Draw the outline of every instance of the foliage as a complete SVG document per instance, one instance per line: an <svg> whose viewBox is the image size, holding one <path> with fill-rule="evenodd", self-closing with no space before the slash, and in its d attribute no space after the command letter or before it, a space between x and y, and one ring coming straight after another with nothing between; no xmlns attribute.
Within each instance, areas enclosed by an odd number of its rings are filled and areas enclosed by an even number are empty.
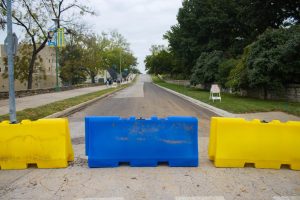
<svg viewBox="0 0 300 200"><path fill-rule="evenodd" d="M237 40L236 38L243 38L243 32L237 16L238 12L237 3L232 0L205 0L197 1L187 0L183 2L183 7L179 9L178 16L177 15L178 24L171 27L171 30L166 33L164 37L168 40L172 51L182 62L182 72L190 74L200 55L204 52L209 52L217 50L219 51L223 51L227 54L235 54L240 51L239 47L243 44L244 40ZM239 49L236 50L236 45Z"/></svg>
<svg viewBox="0 0 300 200"><path fill-rule="evenodd" d="M28 79L29 72L27 71L29 70L28 66L31 60L32 46L25 41L22 41L19 47L17 56L14 57L14 71L15 79L17 79L22 83L26 82ZM45 70L43 66L43 61L40 55L38 55L36 60L35 61L33 72L39 76L35 76L36 80L45 79L46 79ZM8 76L8 71L6 71L2 74L3 78L7 78ZM6 67L8 65L7 61L7 57L3 57L3 60Z"/></svg>
<svg viewBox="0 0 300 200"><path fill-rule="evenodd" d="M67 85L74 85L82 83L86 80L86 73L81 64L82 55L82 51L79 45L77 44L71 44L66 46L66 48L64 48L62 52L62 56L60 60L60 64L62 67L60 73L60 77L66 86Z"/></svg>
<svg viewBox="0 0 300 200"><path fill-rule="evenodd" d="M290 28L269 29L257 39L258 40L245 49L244 54L241 61L231 73L230 77L232 85L247 89L248 88L260 88L264 89L266 98L266 91L270 89L273 90L281 90L286 84L293 83L300 83L300 26L298 25Z"/></svg>
<svg viewBox="0 0 300 200"><path fill-rule="evenodd" d="M161 45L153 45L150 50L151 51L151 55L146 56L146 57L144 61L145 62L146 70L151 74L161 74L170 73L171 75L175 72L177 63L176 64L176 60L173 54L165 47Z"/></svg>
<svg viewBox="0 0 300 200"><path fill-rule="evenodd" d="M239 3L239 13L238 18L239 16L241 23L245 24L245 30L250 40L249 42L253 42L257 36L263 33L268 28L272 28L276 29L284 26L285 27L296 24L299 24L300 16L300 0L289 0L281 1L267 0L263 1L259 0L240 0Z"/></svg>
<svg viewBox="0 0 300 200"><path fill-rule="evenodd" d="M135 74L141 74L140 70L135 67L134 66L131 70L132 73Z"/></svg>
<svg viewBox="0 0 300 200"><path fill-rule="evenodd" d="M230 58L231 59L226 59L222 62L219 64L218 69L218 82L222 87L226 87L226 83L228 82L228 78L232 69L237 65L239 61L238 59Z"/></svg>
<svg viewBox="0 0 300 200"><path fill-rule="evenodd" d="M199 57L203 52L223 51L226 58L234 58L243 53L243 48L255 41L258 35L262 34L268 27L276 28L298 24L300 17L300 1L277 1L269 0L265 1L257 0L243 0L239 1L233 0L184 0L182 4L182 8L179 9L177 17L178 24L174 25L163 37L168 40L171 53L173 53L179 63L177 73L184 73L188 76L190 76L193 68L196 64Z"/></svg>
<svg viewBox="0 0 300 200"><path fill-rule="evenodd" d="M83 34L76 37L72 37L73 41L68 42L66 48L63 52L64 55L61 60L61 77L64 82L70 84L77 84L85 81L88 76L91 79L93 84L96 81L95 78L98 74L102 73L105 70L112 67L119 73L121 63L122 73L127 75L137 64L137 59L130 50L129 44L123 36L114 30L113 32L107 33L103 32L101 35L89 34Z"/></svg>
<svg viewBox="0 0 300 200"><path fill-rule="evenodd" d="M212 51L214 52L207 53L205 52L200 55L194 68L193 69L193 73L191 77L191 83L192 85L203 84L208 84L217 82L219 78L219 66L220 64L223 60L223 52L221 51Z"/></svg>
<svg viewBox="0 0 300 200"><path fill-rule="evenodd" d="M86 13L94 14L89 8L75 0L66 1L62 0L55 1L55 0L42 1L36 0L15 0L12 13L13 23L21 27L25 34L25 38L29 41L29 44L32 45L32 50L31 54L30 61L27 65L21 67L27 67L28 74L27 77L27 88L30 89L32 88L33 75L35 67L36 60L40 51L45 47L48 39L47 35L49 24L53 24L52 19L57 19L56 25L58 28L63 27L67 30L67 34L73 32L69 30L69 26L75 27L72 25L77 22L77 17L75 21L74 15L78 12L82 15ZM6 16L6 1L2 0L0 2L0 11L1 15Z"/></svg>

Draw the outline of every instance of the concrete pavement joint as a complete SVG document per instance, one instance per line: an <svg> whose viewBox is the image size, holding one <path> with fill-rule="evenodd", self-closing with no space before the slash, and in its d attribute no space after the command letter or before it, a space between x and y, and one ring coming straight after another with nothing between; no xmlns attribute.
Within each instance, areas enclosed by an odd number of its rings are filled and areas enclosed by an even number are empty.
<svg viewBox="0 0 300 200"><path fill-rule="evenodd" d="M160 88L165 90L169 92L186 100L198 106L206 109L220 116L225 117L235 117L235 115L234 114L221 109L215 107L200 101L190 97L177 92L167 88L161 86L154 83L153 84Z"/></svg>
<svg viewBox="0 0 300 200"><path fill-rule="evenodd" d="M196 197L175 197L175 200L224 200L226 199L222 196L200 196Z"/></svg>

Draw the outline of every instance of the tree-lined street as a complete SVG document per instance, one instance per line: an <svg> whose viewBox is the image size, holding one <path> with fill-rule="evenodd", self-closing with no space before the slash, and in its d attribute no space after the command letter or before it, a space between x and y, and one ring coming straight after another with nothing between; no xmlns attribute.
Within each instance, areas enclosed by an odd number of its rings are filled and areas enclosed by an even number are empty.
<svg viewBox="0 0 300 200"><path fill-rule="evenodd" d="M217 114L209 112L159 88L152 83L149 76L142 75L133 86L101 100L79 112L69 116L72 141L75 152L75 160L67 169L48 169L42 170L30 169L18 171L0 171L0 193L1 199L75 199L94 198L98 200L111 199L159 199L163 200L186 199L211 199L215 200L246 199L259 199L274 200L299 194L300 176L298 172L287 169L276 170L264 169L259 170L251 167L237 169L215 168L212 162L208 160L207 154L209 131L209 119ZM194 168L172 168L164 166L145 168L135 168L124 165L117 168L108 168L88 169L87 164L87 158L84 152L84 117L90 115L102 115L107 116L116 115L124 117L132 116L147 117L154 115L161 117L172 115L184 115L197 117L199 121L199 149L200 167Z"/></svg>
<svg viewBox="0 0 300 200"><path fill-rule="evenodd" d="M283 1L275 0L153 0L149 1L141 0L120 1L115 0L0 0L0 37L4 42L0 46L0 200L20 199L87 200L300 200L300 0Z"/></svg>

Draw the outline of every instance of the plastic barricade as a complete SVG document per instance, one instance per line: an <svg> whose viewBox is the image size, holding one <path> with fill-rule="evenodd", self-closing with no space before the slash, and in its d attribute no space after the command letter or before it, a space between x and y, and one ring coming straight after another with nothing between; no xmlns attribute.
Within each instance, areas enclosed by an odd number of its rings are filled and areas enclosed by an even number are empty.
<svg viewBox="0 0 300 200"><path fill-rule="evenodd" d="M43 119L35 121L25 120L18 124L11 124L7 121L1 122L0 125L0 169L26 169L29 165L33 164L40 168L63 168L68 166L68 161L74 161L74 155L71 143L69 127L68 126L68 119Z"/></svg>
<svg viewBox="0 0 300 200"><path fill-rule="evenodd" d="M290 168L294 170L300 170L300 122L292 121L282 123L277 120L267 123L262 122L258 120L246 121L245 119L235 118L226 118L214 117L211 121L211 125L209 147L209 156L210 160L213 160L216 167L243 167L247 164L253 164L257 168L265 168L280 169L282 165L289 165Z"/></svg>
<svg viewBox="0 0 300 200"><path fill-rule="evenodd" d="M85 124L86 153L88 156L88 164L90 168L99 167L117 167L121 163L127 163L134 167L145 167L156 166L161 163L168 163L169 166L176 167L194 167L198 166L198 122L197 118L191 117L173 117L161 118L153 117L149 119L137 119L134 117L127 118L113 117L86 117Z"/></svg>

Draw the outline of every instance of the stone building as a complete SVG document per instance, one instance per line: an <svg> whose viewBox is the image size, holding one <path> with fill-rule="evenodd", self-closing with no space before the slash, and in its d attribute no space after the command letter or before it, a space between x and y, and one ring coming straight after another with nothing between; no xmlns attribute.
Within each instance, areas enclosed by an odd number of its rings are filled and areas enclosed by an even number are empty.
<svg viewBox="0 0 300 200"><path fill-rule="evenodd" d="M32 89L39 89L54 88L56 84L56 60L55 49L50 47L46 46L39 54L42 59L41 67L42 67L44 72L42 73L38 71L34 72L33 76L33 80ZM0 92L4 92L8 91L8 78L3 78L2 74L7 73L8 68L5 65L3 60L6 56L6 54L4 50L4 44L0 45ZM26 81L22 83L18 80L15 80L15 89L16 91L27 90L27 81Z"/></svg>

